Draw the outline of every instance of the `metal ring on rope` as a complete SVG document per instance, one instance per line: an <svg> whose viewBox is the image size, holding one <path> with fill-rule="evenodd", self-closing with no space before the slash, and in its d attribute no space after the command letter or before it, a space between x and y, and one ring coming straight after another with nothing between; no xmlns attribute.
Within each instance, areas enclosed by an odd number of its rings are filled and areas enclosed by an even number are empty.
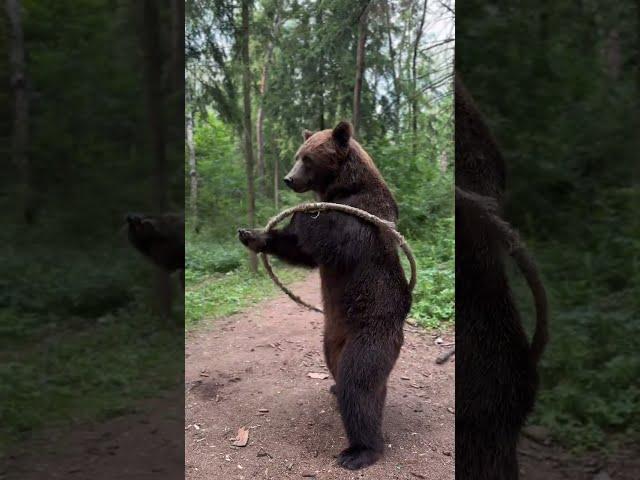
<svg viewBox="0 0 640 480"><path fill-rule="evenodd" d="M397 231L393 223L382 219L363 210L348 205L324 202L316 202L303 204L284 210L270 220L263 231L270 231L286 218L298 212L319 212L330 210L339 211L353 215L363 219L391 233L406 256L409 262L411 270L411 276L409 282L409 288L412 292L416 283L417 276L415 259L411 250L403 236ZM267 254L261 253L260 255L266 271L275 284L279 287L293 300L297 303L314 311L322 313L321 309L306 302L286 287L275 274L269 262Z"/></svg>

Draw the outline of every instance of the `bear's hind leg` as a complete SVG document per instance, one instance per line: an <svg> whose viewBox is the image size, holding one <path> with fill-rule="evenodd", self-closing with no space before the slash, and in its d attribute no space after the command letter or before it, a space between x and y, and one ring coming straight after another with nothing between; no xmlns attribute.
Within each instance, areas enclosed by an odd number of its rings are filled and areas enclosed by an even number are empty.
<svg viewBox="0 0 640 480"><path fill-rule="evenodd" d="M327 366L333 378L337 383L338 367L339 361L344 344L344 340L345 339L334 333L332 328L325 328L325 331L323 343L325 360ZM329 388L330 393L335 394L338 392L335 384Z"/></svg>
<svg viewBox="0 0 640 480"><path fill-rule="evenodd" d="M369 466L377 461L382 455L384 444L381 428L386 392L386 381L399 352L392 345L390 340L380 342L370 338L361 338L350 339L345 346L339 362L336 388L338 404L349 442L349 447L338 456L338 463L345 468L354 470Z"/></svg>

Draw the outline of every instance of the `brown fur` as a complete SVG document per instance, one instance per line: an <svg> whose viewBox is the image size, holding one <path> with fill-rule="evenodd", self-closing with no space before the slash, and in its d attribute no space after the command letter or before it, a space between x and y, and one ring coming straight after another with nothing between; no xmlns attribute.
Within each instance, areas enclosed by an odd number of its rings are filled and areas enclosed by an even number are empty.
<svg viewBox="0 0 640 480"><path fill-rule="evenodd" d="M151 215L135 214L128 214L126 218L128 226L128 238L132 245L141 253L157 266L170 274L176 271L180 272L181 283L184 289L185 252L184 247L184 217L176 214Z"/></svg>
<svg viewBox="0 0 640 480"><path fill-rule="evenodd" d="M411 298L394 239L362 219L344 213L332 211L318 214L296 214L286 228L265 233L259 231L239 230L240 241L251 249L276 255L291 263L320 268L325 319L324 350L327 365L336 382L334 390L350 446L339 455L338 463L347 469L358 469L374 463L381 456L384 446L381 427L387 380L398 356L403 340L403 322L410 308ZM284 181L297 192L314 191L322 201L341 203L362 209L391 222L397 222L398 208L392 195L370 157L351 135L351 126L343 121L335 129L303 134L305 141L296 154L296 164Z"/></svg>
<svg viewBox="0 0 640 480"><path fill-rule="evenodd" d="M495 140L476 106L457 76L455 87L456 139L456 351L456 478L467 480L518 480L516 446L520 430L533 407L538 383L536 365L546 342L547 305L545 292L534 264L509 224L500 217L499 207L503 199L506 182L505 163ZM536 333L530 346L511 292L504 264L504 253L511 254L527 280L534 295L538 315Z"/></svg>

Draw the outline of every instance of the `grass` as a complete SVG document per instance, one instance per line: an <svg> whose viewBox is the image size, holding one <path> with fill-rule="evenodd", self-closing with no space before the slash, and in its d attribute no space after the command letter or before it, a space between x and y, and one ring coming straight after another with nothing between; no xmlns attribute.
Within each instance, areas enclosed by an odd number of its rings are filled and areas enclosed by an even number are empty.
<svg viewBox="0 0 640 480"><path fill-rule="evenodd" d="M48 328L50 335L24 349L5 354L0 367L0 396L3 400L0 406L0 454L11 446L45 428L64 427L74 423L107 419L133 410L137 400L155 396L179 384L183 367L175 360L183 355L183 341L175 335L176 329L156 328L149 320L149 314L123 311L116 315L103 318L99 324L76 330L60 331L57 327ZM2 324L6 326L9 320L20 323L19 315L4 311Z"/></svg>
<svg viewBox="0 0 640 480"><path fill-rule="evenodd" d="M20 447L20 442L51 428L67 428L75 423L102 420L133 410L141 399L158 396L181 383L183 368L183 343L178 321L161 320L151 311L152 295L148 286L151 275L150 266L124 244L112 245L89 244L85 249L25 242L22 246L7 246L3 260L3 286L0 297L0 436L0 455ZM175 317L182 318L182 310L176 307Z"/></svg>
<svg viewBox="0 0 640 480"><path fill-rule="evenodd" d="M254 304L280 293L278 288L260 267L258 274L251 273L247 267L246 250L236 242L215 243L193 238L187 243L187 270L185 274L186 289L185 294L185 328L189 331L206 319L212 320L239 312ZM308 273L304 270L288 267L274 260L274 269L285 284L302 279Z"/></svg>

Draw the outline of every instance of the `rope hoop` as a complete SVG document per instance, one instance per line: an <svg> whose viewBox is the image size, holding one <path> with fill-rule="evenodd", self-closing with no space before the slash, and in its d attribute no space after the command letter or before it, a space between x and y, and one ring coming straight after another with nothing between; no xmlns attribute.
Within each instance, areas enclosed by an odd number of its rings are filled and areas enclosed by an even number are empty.
<svg viewBox="0 0 640 480"><path fill-rule="evenodd" d="M417 276L417 269L415 259L409 246L403 236L397 230L394 223L382 219L372 214L361 209L342 204L323 202L315 202L313 203L307 203L292 207L283 211L269 220L264 230L266 233L274 228L286 218L298 212L319 212L330 210L338 211L356 216L365 220L389 232L394 238L406 256L409 262L411 270L411 276L409 282L409 288L412 292L416 284ZM265 269L270 277L277 286L293 300L297 303L311 310L322 313L321 309L306 302L286 287L275 274L269 262L267 254L261 253L260 255Z"/></svg>

